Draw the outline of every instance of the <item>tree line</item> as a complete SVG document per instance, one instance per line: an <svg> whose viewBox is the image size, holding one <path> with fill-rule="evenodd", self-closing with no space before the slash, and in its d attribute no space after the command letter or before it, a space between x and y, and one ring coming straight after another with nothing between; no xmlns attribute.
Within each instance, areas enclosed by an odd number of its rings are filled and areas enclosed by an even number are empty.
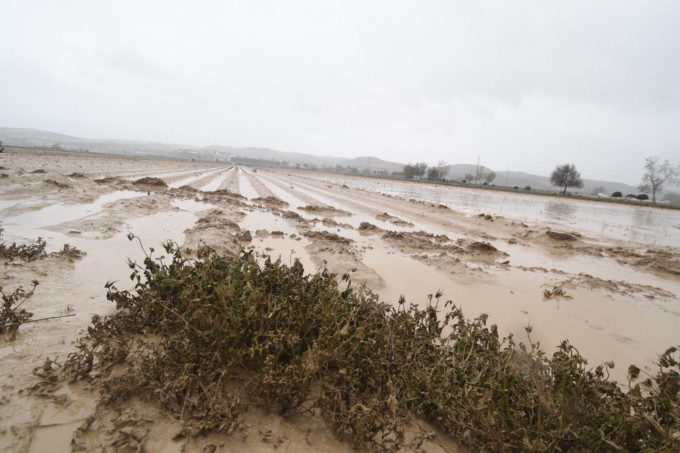
<svg viewBox="0 0 680 453"><path fill-rule="evenodd" d="M668 160L663 161L657 156L646 158L642 182L638 188L644 194L651 194L652 203L656 203L656 197L667 185L680 183L680 168L673 167ZM428 166L427 162L409 163L403 167L403 176L408 179L423 179L441 181L446 179L451 166L447 162L442 160L433 166ZM561 189L564 196L569 188L578 188L583 187L583 181L579 172L574 164L566 163L556 167L551 174L550 179L551 184ZM466 173L462 183L481 183L490 184L496 177L496 173L478 166L475 173ZM611 196L622 196L618 191ZM647 199L638 195L637 199Z"/></svg>
<svg viewBox="0 0 680 453"><path fill-rule="evenodd" d="M437 180L439 181L447 179L451 165L442 160L433 166L428 166L426 162L420 162L413 164L409 163L403 167L403 174L406 179L418 179ZM476 181L480 182L483 181L489 184L495 179L496 173L492 171L488 171L478 166L475 174L469 173L465 175L464 183L471 183Z"/></svg>
<svg viewBox="0 0 680 453"><path fill-rule="evenodd" d="M678 184L680 181L677 176L680 174L680 169L673 167L667 159L663 163L658 155L646 159L642 181L638 188L643 194L651 194L652 202L656 204L656 197L668 184ZM550 179L552 184L563 189L563 194L566 195L568 187L583 187L583 182L574 164L564 164L556 167L552 173ZM617 198L623 196L620 192L615 192L611 195ZM638 196L637 199L647 199Z"/></svg>

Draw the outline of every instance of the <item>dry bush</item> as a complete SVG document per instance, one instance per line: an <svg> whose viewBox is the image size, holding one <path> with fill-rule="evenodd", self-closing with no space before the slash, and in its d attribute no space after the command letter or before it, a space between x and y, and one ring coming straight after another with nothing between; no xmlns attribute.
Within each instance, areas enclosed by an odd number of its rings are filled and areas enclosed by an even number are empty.
<svg viewBox="0 0 680 453"><path fill-rule="evenodd" d="M0 296L2 299L2 306L0 306L0 335L14 341L17 331L20 326L31 318L34 314L21 307L23 303L32 295L38 283L37 281L32 281L33 286L29 291L25 291L22 287L18 287L12 293L5 293L0 285Z"/></svg>
<svg viewBox="0 0 680 453"><path fill-rule="evenodd" d="M46 248L46 241L39 236L35 243L25 244L17 244L16 242L8 243L2 240L3 227L0 227L0 258L11 261L18 259L25 261L32 261L49 257L64 257L72 259L78 259L83 257L85 253L75 247L68 244L64 244L62 249L56 252L47 253Z"/></svg>
<svg viewBox="0 0 680 453"><path fill-rule="evenodd" d="M677 349L671 348L660 358L658 373L624 391L607 377L610 364L588 369L584 358L565 340L550 359L534 344L516 344L512 338L500 338L495 326L487 326L485 315L469 321L451 302L440 302L441 294L430 295L428 307L386 305L361 287L352 287L325 271L306 276L299 260L290 267L267 258L262 264L251 252L228 258L206 249L196 262L185 260L176 244L166 243L166 260L146 256L143 266L130 262L135 289L123 292L109 283L107 298L116 303L116 311L105 317L97 317L63 368L74 379L94 379L100 383L102 404L120 404L130 397L147 397L184 422L183 435L198 435L210 432L231 432L241 425L245 399L282 415L310 410L319 414L337 436L362 449L394 450L407 447L405 433L416 419L426 420L458 442L479 450L678 450L680 378ZM630 367L631 380L637 380L641 370ZM106 373L115 366L124 368L113 376Z"/></svg>
<svg viewBox="0 0 680 453"><path fill-rule="evenodd" d="M86 253L68 244L64 244L62 249L56 252L46 253L46 243L40 236L35 243L27 244L17 244L15 241L10 244L3 242L0 243L0 258L11 261L18 259L25 261L32 261L49 257L60 257L72 259L81 259Z"/></svg>

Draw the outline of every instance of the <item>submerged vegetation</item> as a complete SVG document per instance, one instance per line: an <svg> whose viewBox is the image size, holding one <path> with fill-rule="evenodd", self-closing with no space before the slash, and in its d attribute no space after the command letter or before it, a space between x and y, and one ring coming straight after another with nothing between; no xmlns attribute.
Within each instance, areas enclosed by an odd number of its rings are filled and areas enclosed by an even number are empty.
<svg viewBox="0 0 680 453"><path fill-rule="evenodd" d="M34 243L24 244L19 244L15 242L7 243L2 239L3 228L0 226L0 259L11 261L18 259L26 261L32 261L49 257L60 257L72 259L78 259L83 257L85 253L69 244L64 244L61 250L47 254L46 247L46 241L39 236Z"/></svg>
<svg viewBox="0 0 680 453"><path fill-rule="evenodd" d="M45 240L39 237L34 243L24 244L18 244L15 242L10 243L0 242L0 258L10 261L17 259L28 261L32 261L49 257L59 257L73 259L78 259L84 257L84 252L68 244L64 244L62 249L58 251L49 253L46 250L46 244Z"/></svg>
<svg viewBox="0 0 680 453"><path fill-rule="evenodd" d="M195 262L185 259L176 243L165 243L167 258L148 256L142 265L130 262L135 290L120 290L109 283L107 298L116 303L116 311L105 317L94 316L92 325L63 366L72 380L92 379L100 383L102 404L115 406L132 397L146 397L183 422L183 437L213 432L229 433L242 426L242 415L252 403L282 415L311 411L320 416L337 436L360 448L387 450L418 446L426 434L408 437L423 419L464 446L490 450L618 450L680 449L680 379L677 349L672 348L660 357L658 371L642 380L639 368L629 367L630 382L625 390L607 378L611 363L589 369L583 356L565 340L549 358L531 340L527 346L499 336L495 326L488 326L486 315L469 321L453 303L441 301L441 293L430 295L426 309L402 302L396 308L380 302L375 295L325 271L306 276L299 260L290 266L245 252L235 257L221 256L206 248Z"/></svg>
<svg viewBox="0 0 680 453"><path fill-rule="evenodd" d="M20 326L32 318L33 314L22 307L25 301L32 296L38 284L38 281L33 281L31 290L26 291L21 287L16 288L12 293L5 293L0 285L0 296L2 299L2 306L0 306L0 335L9 339L10 341L14 339Z"/></svg>
<svg viewBox="0 0 680 453"><path fill-rule="evenodd" d="M34 243L26 244L17 244L16 242L8 243L1 241L0 244L0 258L11 261L15 259L19 259L27 261L31 261L47 257L46 246L46 241L39 237Z"/></svg>

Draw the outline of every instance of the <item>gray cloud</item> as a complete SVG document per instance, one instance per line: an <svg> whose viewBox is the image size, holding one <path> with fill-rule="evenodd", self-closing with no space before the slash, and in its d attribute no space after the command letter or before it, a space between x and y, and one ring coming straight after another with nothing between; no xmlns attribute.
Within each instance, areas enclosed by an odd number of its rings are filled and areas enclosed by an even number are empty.
<svg viewBox="0 0 680 453"><path fill-rule="evenodd" d="M203 145L214 144L266 146L284 150L354 156L370 153L386 159L473 162L480 153L484 164L499 169L509 168L546 174L559 162L574 161L586 177L638 182L644 157L654 154L680 161L680 37L676 29L680 19L680 3L668 1L528 2L474 1L442 2L196 2L181 7L164 2L111 2L4 2L0 25L0 123L4 125L42 128L81 136L143 139Z"/></svg>

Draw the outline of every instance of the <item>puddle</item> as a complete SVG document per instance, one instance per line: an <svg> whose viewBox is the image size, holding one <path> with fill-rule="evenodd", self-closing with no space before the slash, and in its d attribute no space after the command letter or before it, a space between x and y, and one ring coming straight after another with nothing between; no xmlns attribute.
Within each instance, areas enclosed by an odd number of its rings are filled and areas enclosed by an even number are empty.
<svg viewBox="0 0 680 453"><path fill-rule="evenodd" d="M240 167L238 168L239 174L239 190L241 195L249 199L257 198L259 195L250 182L243 169Z"/></svg>
<svg viewBox="0 0 680 453"><path fill-rule="evenodd" d="M145 175L152 177L161 178L172 177L195 173L202 172L210 170L210 168L204 168L196 170L176 171L171 171L163 173L144 172L131 176L127 177L123 179L130 180L135 180Z"/></svg>
<svg viewBox="0 0 680 453"><path fill-rule="evenodd" d="M578 275L582 273L592 275L605 280L623 281L636 284L656 286L670 291L676 295L680 295L680 282L665 278L645 272L641 272L633 267L623 265L611 258L599 257L595 258L591 256L579 254L568 256L556 256L533 247L522 246L518 244L512 245L504 241L491 241L492 244L510 255L508 259L512 266L539 267L547 269L558 269L569 274Z"/></svg>
<svg viewBox="0 0 680 453"><path fill-rule="evenodd" d="M171 199L171 205L183 210L195 213L206 210L216 208L215 204L207 203L202 201L198 201L191 199Z"/></svg>
<svg viewBox="0 0 680 453"><path fill-rule="evenodd" d="M290 226L286 220L269 212L263 211L254 211L248 213L240 223L239 221L239 227L243 230L250 231L252 238L251 245L259 252L265 253L269 255L274 259L280 258L284 264L291 265L296 258L299 259L304 268L306 273L313 273L317 270L309 253L305 250L305 246L309 244L309 241L298 233L294 228ZM273 231L280 231L284 233L284 237L273 236L270 234L265 237L260 237L256 234L257 230L265 230L270 233ZM301 240L290 238L290 234L296 234Z"/></svg>
<svg viewBox="0 0 680 453"><path fill-rule="evenodd" d="M230 169L219 175L199 189L202 191L214 191L219 189L219 188L227 179L234 170Z"/></svg>
<svg viewBox="0 0 680 453"><path fill-rule="evenodd" d="M347 200L338 195L326 193L319 189L302 183L286 181L267 173L267 178L271 178L270 182L274 185L277 182L282 185L293 186L293 190L296 190L304 195L315 199L323 203L352 213L352 217L342 217L344 223L347 223L356 228L363 222L367 222L386 230L399 231L411 231L415 229L424 229L420 223L413 219L397 215L395 217L411 222L414 226L399 226L387 221L378 219L367 211L381 211L376 207L372 207L360 202L356 200ZM443 231L433 231L438 234ZM286 189L280 188L285 191Z"/></svg>
<svg viewBox="0 0 680 453"><path fill-rule="evenodd" d="M92 240L84 238L82 245L78 238L67 237L68 242L87 251L86 257L76 264L73 279L84 287L91 287L94 283L96 290L92 295L101 296L106 294L100 289L107 280L117 280L121 283L121 287L128 284L129 269L126 264L126 259L130 258L139 262L145 257L138 240L130 241L126 238L129 231L140 238L145 249L153 246L157 251L157 256L162 250L161 243L171 239L181 245L185 236L184 231L193 226L196 220L196 211L211 208L210 204L200 203L190 206L183 201L176 206L184 210L178 211L164 212L132 219L122 228L122 232L107 240Z"/></svg>
<svg viewBox="0 0 680 453"><path fill-rule="evenodd" d="M15 206L21 202L22 201L14 200L0 200L0 210L5 210L3 209L9 208Z"/></svg>
<svg viewBox="0 0 680 453"><path fill-rule="evenodd" d="M295 211L302 215L306 214L305 212L301 212L296 209L299 207L303 207L308 203L306 203L298 197L289 191L285 189L281 185L273 183L273 181L269 179L269 176L261 178L261 182L278 198L288 203L290 209Z"/></svg>
<svg viewBox="0 0 680 453"><path fill-rule="evenodd" d="M177 188L182 186L191 184L193 182L224 170L221 167L220 169L211 171L207 171L201 170L202 173L185 178L168 184L169 187L173 188Z"/></svg>
<svg viewBox="0 0 680 453"><path fill-rule="evenodd" d="M632 363L649 366L673 341L669 336L669 332L677 332L680 327L680 316L672 316L650 304L627 303L603 296L600 292L576 289L568 291L573 299L560 302L542 299L542 286L550 279L544 274L513 272L513 275L487 276L486 281L467 284L456 282L443 273L403 255L392 253L379 247L364 252L363 262L377 272L383 279L385 286L376 291L385 302L395 305L402 294L408 303L414 303L422 307L427 306L427 295L442 289L444 293L440 306L449 299L462 308L468 319L483 313L489 314L489 324L497 323L501 335L514 334L517 340L526 342L525 325L533 326L533 341L540 341L543 349L551 353L562 340L568 338L589 361L590 365L594 366L608 360L614 360L617 366L613 372L613 378L625 383L627 366Z"/></svg>
<svg viewBox="0 0 680 453"><path fill-rule="evenodd" d="M34 239L33 230L39 229L82 218L102 211L106 204L123 199L127 199L136 197L143 196L143 192L124 190L120 190L103 195L93 202L85 204L57 204L48 206L38 210L29 212L8 218L2 223L6 234L14 237L28 239Z"/></svg>
<svg viewBox="0 0 680 453"><path fill-rule="evenodd" d="M646 244L659 245L680 246L680 235L673 231L672 226L680 222L680 210L658 209L641 206L622 205L593 201L524 194L520 193L488 190L377 178L326 174L322 175L311 173L298 173L299 177L325 182L330 182L340 185L344 184L352 188L382 193L429 202L447 205L451 208L472 215L482 213L503 216L527 222L549 224L567 229L573 229L585 234L606 238L628 240Z"/></svg>

